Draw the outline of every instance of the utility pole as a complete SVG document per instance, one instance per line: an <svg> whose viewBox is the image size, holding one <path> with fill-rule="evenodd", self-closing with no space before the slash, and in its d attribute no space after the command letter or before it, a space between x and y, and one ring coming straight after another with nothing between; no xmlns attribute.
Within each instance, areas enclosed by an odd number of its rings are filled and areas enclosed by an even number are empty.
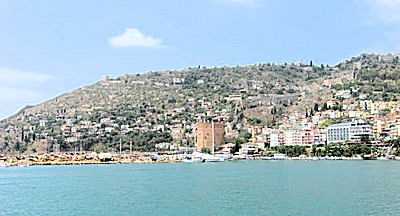
<svg viewBox="0 0 400 216"><path fill-rule="evenodd" d="M119 146L120 156L122 152L122 142L120 137L120 141L119 145L120 144Z"/></svg>
<svg viewBox="0 0 400 216"><path fill-rule="evenodd" d="M130 153L132 156L132 141L130 141Z"/></svg>

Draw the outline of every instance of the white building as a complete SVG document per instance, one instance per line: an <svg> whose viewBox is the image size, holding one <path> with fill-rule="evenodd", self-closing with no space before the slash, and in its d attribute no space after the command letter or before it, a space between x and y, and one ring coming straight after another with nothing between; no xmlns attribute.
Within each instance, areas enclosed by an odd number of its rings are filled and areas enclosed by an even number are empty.
<svg viewBox="0 0 400 216"><path fill-rule="evenodd" d="M112 127L107 127L104 129L106 133L110 133L116 129Z"/></svg>
<svg viewBox="0 0 400 216"><path fill-rule="evenodd" d="M173 84L182 84L186 81L185 80L184 78L173 78Z"/></svg>
<svg viewBox="0 0 400 216"><path fill-rule="evenodd" d="M225 144L221 146L222 148L221 152L226 152L230 153L231 151L235 146L236 145L232 143L228 143L226 144Z"/></svg>
<svg viewBox="0 0 400 216"><path fill-rule="evenodd" d="M241 146L239 150L239 154L241 155L245 155L257 153L258 151L258 145L254 143L246 143L239 145Z"/></svg>
<svg viewBox="0 0 400 216"><path fill-rule="evenodd" d="M302 145L302 135L301 131L291 130L284 132L284 145L290 145L288 146L298 145Z"/></svg>
<svg viewBox="0 0 400 216"><path fill-rule="evenodd" d="M176 146L170 143L157 143L159 144L155 144L155 148L158 149L174 150L178 149Z"/></svg>
<svg viewBox="0 0 400 216"><path fill-rule="evenodd" d="M128 129L129 127L129 125L121 125L121 129L124 130Z"/></svg>
<svg viewBox="0 0 400 216"><path fill-rule="evenodd" d="M337 142L354 141L359 140L364 136L371 137L372 135L372 127L364 121L362 120L357 120L359 121L355 121L346 123L342 123L330 125L327 129L327 142L330 143Z"/></svg>
<svg viewBox="0 0 400 216"><path fill-rule="evenodd" d="M39 126L46 126L47 120L40 120L39 122Z"/></svg>
<svg viewBox="0 0 400 216"><path fill-rule="evenodd" d="M68 137L67 139L66 137L66 142L70 143L77 142L78 141L78 137Z"/></svg>
<svg viewBox="0 0 400 216"><path fill-rule="evenodd" d="M272 132L270 135L270 147L273 147L283 145L284 141L284 137L282 132L278 131L276 132Z"/></svg>
<svg viewBox="0 0 400 216"><path fill-rule="evenodd" d="M342 90L338 92L337 92L335 96L337 97L344 98L346 99L351 98L352 94L351 96L351 91L349 90Z"/></svg>

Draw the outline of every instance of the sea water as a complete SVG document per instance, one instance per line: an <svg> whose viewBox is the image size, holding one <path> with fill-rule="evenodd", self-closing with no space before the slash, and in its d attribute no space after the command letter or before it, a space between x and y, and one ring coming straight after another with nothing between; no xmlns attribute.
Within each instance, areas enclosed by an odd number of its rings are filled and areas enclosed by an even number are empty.
<svg viewBox="0 0 400 216"><path fill-rule="evenodd" d="M235 161L219 163L195 163L100 165L16 167L0 169L0 215L400 215L400 161Z"/></svg>

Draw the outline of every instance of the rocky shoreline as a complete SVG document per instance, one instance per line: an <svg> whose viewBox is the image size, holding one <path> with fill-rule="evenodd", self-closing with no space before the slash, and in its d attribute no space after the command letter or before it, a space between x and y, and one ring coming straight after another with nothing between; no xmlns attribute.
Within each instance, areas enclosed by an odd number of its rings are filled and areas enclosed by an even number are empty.
<svg viewBox="0 0 400 216"><path fill-rule="evenodd" d="M4 167L5 166L31 166L54 165L79 165L102 164L131 164L154 163L174 163L181 162L183 156L173 155L169 155L154 157L154 155L148 153L134 154L126 154L118 155L120 154L102 153L98 154L93 152L88 154L78 154L56 153L37 155L29 155L7 156L4 155L0 156L0 165Z"/></svg>

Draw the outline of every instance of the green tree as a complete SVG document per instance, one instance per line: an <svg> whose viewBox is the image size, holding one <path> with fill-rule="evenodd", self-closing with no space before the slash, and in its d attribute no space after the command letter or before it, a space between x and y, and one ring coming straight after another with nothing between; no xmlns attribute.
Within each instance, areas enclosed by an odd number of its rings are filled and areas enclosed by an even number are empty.
<svg viewBox="0 0 400 216"><path fill-rule="evenodd" d="M207 154L211 153L211 150L209 148L203 147L201 149L202 154L203 153L207 153Z"/></svg>
<svg viewBox="0 0 400 216"><path fill-rule="evenodd" d="M239 137L245 140L245 142L249 142L248 141L252 136L252 134L248 132L241 132L239 135Z"/></svg>

